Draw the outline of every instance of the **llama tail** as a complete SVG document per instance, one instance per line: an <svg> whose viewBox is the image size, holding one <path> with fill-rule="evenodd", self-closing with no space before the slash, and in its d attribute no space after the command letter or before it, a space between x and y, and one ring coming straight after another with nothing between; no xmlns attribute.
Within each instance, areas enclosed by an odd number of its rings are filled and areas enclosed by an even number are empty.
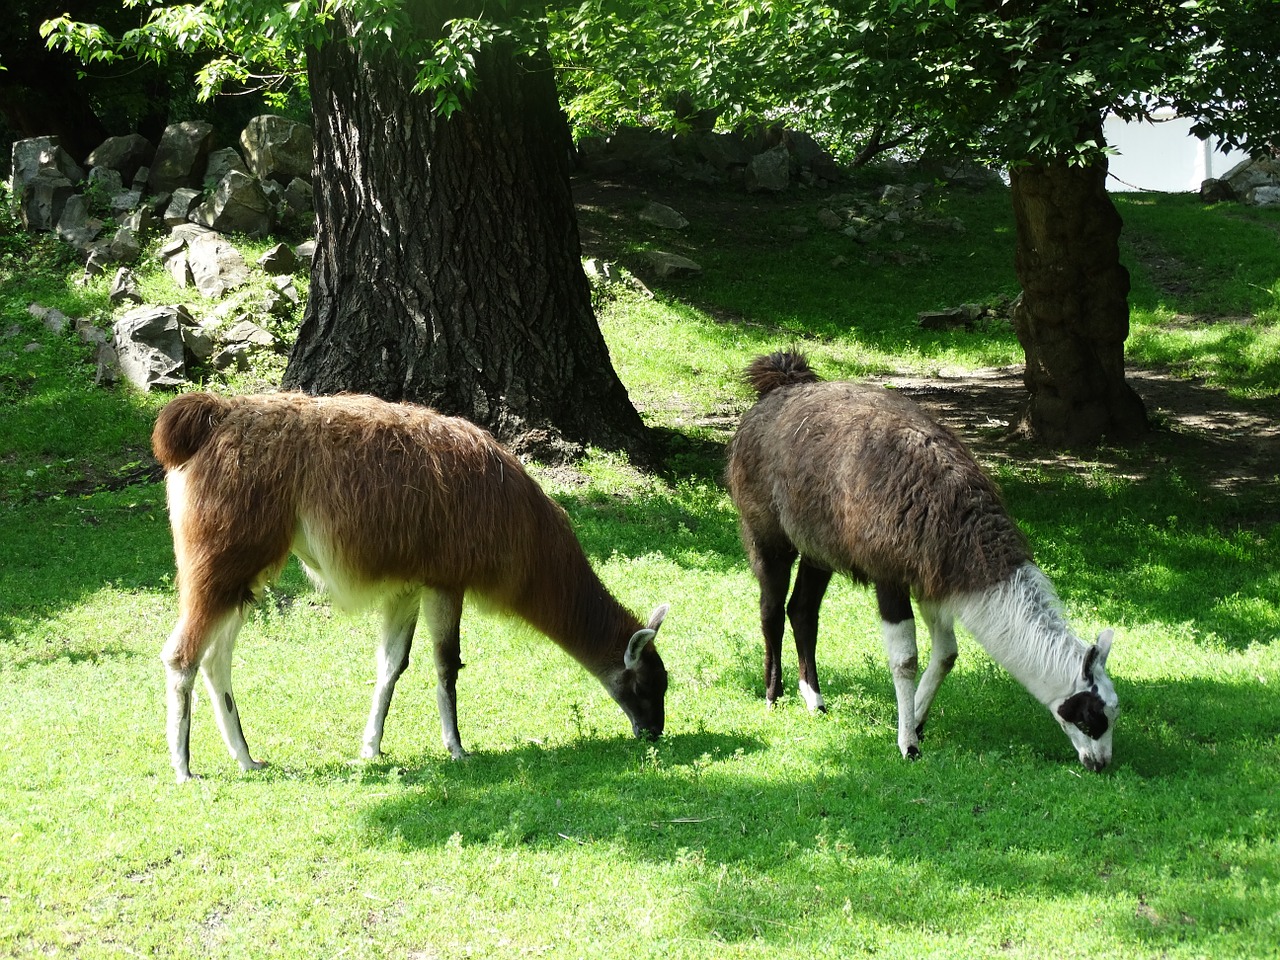
<svg viewBox="0 0 1280 960"><path fill-rule="evenodd" d="M207 393L190 393L179 396L166 405L160 413L152 434L152 445L156 458L167 471L180 467L193 457L208 440L216 427L231 408L229 400Z"/></svg>
<svg viewBox="0 0 1280 960"><path fill-rule="evenodd" d="M779 351L756 358L745 370L743 378L746 383L755 389L760 397L776 389L796 384L819 382L821 379L810 367L805 356L796 350Z"/></svg>

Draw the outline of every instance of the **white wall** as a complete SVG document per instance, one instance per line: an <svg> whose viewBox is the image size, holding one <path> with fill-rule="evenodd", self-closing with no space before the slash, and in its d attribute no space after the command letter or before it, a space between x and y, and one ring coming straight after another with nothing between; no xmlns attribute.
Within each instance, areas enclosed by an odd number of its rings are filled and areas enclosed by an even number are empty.
<svg viewBox="0 0 1280 960"><path fill-rule="evenodd" d="M1153 123L1127 123L1112 116L1105 119L1104 132L1108 144L1120 152L1109 158L1108 190L1114 192L1134 191L1197 192L1203 180L1212 177L1220 177L1248 155L1239 150L1224 154L1213 149L1212 141L1201 141L1190 134L1191 120L1176 117Z"/></svg>

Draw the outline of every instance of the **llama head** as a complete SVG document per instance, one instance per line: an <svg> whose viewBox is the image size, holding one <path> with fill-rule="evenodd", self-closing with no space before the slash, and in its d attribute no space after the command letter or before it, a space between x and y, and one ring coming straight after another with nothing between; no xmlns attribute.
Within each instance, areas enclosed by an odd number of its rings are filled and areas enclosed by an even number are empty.
<svg viewBox="0 0 1280 960"><path fill-rule="evenodd" d="M1077 751L1081 763L1088 769L1096 772L1106 767L1111 762L1113 733L1118 709L1117 696L1113 685L1105 670L1105 664L1111 648L1113 631L1109 629L1101 633L1096 643L1087 649L1080 674L1076 677L1074 691L1068 696L1050 704L1050 708Z"/></svg>
<svg viewBox="0 0 1280 960"><path fill-rule="evenodd" d="M664 603L652 612L647 626L635 632L628 641L624 656L622 669L614 671L604 678L605 687L630 720L634 736L654 740L662 734L665 722L665 710L664 703L668 680L666 669L652 642L670 607Z"/></svg>

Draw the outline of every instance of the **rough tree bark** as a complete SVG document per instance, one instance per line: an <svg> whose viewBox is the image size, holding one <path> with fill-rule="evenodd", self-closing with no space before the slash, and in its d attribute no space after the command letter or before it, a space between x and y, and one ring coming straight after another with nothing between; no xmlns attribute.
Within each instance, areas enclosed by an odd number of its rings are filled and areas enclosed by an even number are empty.
<svg viewBox="0 0 1280 960"><path fill-rule="evenodd" d="M498 44L487 48L476 63L474 89L457 112L444 119L433 108L434 96L414 94L412 67L393 49L337 39L307 53L315 135L317 236L308 309L285 376L286 385L313 393L357 391L423 403L484 425L507 444L542 458L561 459L587 444L644 453L647 433L615 372L592 308L569 181L569 136L546 55L522 58Z"/></svg>
<svg viewBox="0 0 1280 960"><path fill-rule="evenodd" d="M1056 448L1091 447L1103 440L1124 443L1140 437L1149 427L1144 404L1125 380L1123 349L1129 330L1129 276L1119 257L1120 217L1105 189L1106 162L1083 167L1057 162L1028 165L1010 171L1017 234L1015 264L1023 293L1014 312L1014 327L1026 354L1025 383L1030 395L1019 426L1022 431Z"/></svg>

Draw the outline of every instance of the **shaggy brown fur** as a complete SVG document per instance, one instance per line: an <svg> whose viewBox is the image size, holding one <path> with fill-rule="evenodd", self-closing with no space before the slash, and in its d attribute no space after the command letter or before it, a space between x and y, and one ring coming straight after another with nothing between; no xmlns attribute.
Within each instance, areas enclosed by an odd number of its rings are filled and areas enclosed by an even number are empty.
<svg viewBox="0 0 1280 960"><path fill-rule="evenodd" d="M153 434L154 453L168 472L182 617L166 652L170 669L190 673L201 663L215 628L277 574L292 549L344 607L360 607L391 592L422 589L460 598L465 591L521 618L555 640L608 686L622 675L629 642L646 626L611 596L590 567L561 508L547 497L515 458L479 427L425 408L359 396L317 398L295 394L227 398L195 393L178 397L162 410ZM629 682L657 701L657 731L667 675L650 644ZM652 733L653 716L641 724Z"/></svg>
<svg viewBox="0 0 1280 960"><path fill-rule="evenodd" d="M748 552L794 550L816 565L849 574L859 581L902 585L927 600L976 589L1004 580L1031 556L1024 537L1009 518L997 490L959 439L909 400L889 390L845 382L821 382L800 355L781 353L755 360L746 375L761 397L745 416L729 448L727 482L741 514L742 533Z"/></svg>
<svg viewBox="0 0 1280 960"><path fill-rule="evenodd" d="M782 693L780 654L786 620L791 622L799 663L799 689L811 710L824 710L815 661L819 608L834 571L874 584L898 707L898 745L904 757L919 757L919 737L938 689L957 659L954 620L961 619L987 651L1050 709L1088 769L1100 770L1110 762L1117 697L1104 669L1113 636L1108 630L1089 648L1071 633L1059 611L1053 589L1031 558L1026 540L1005 511L996 488L959 439L908 400L888 390L841 382L822 382L798 353L778 353L755 360L745 374L760 395L730 445L726 479L740 512L742 537L760 586L766 698L772 704ZM918 655L912 595L929 629L933 653L917 687ZM799 563L790 600L786 599L797 558Z"/></svg>

